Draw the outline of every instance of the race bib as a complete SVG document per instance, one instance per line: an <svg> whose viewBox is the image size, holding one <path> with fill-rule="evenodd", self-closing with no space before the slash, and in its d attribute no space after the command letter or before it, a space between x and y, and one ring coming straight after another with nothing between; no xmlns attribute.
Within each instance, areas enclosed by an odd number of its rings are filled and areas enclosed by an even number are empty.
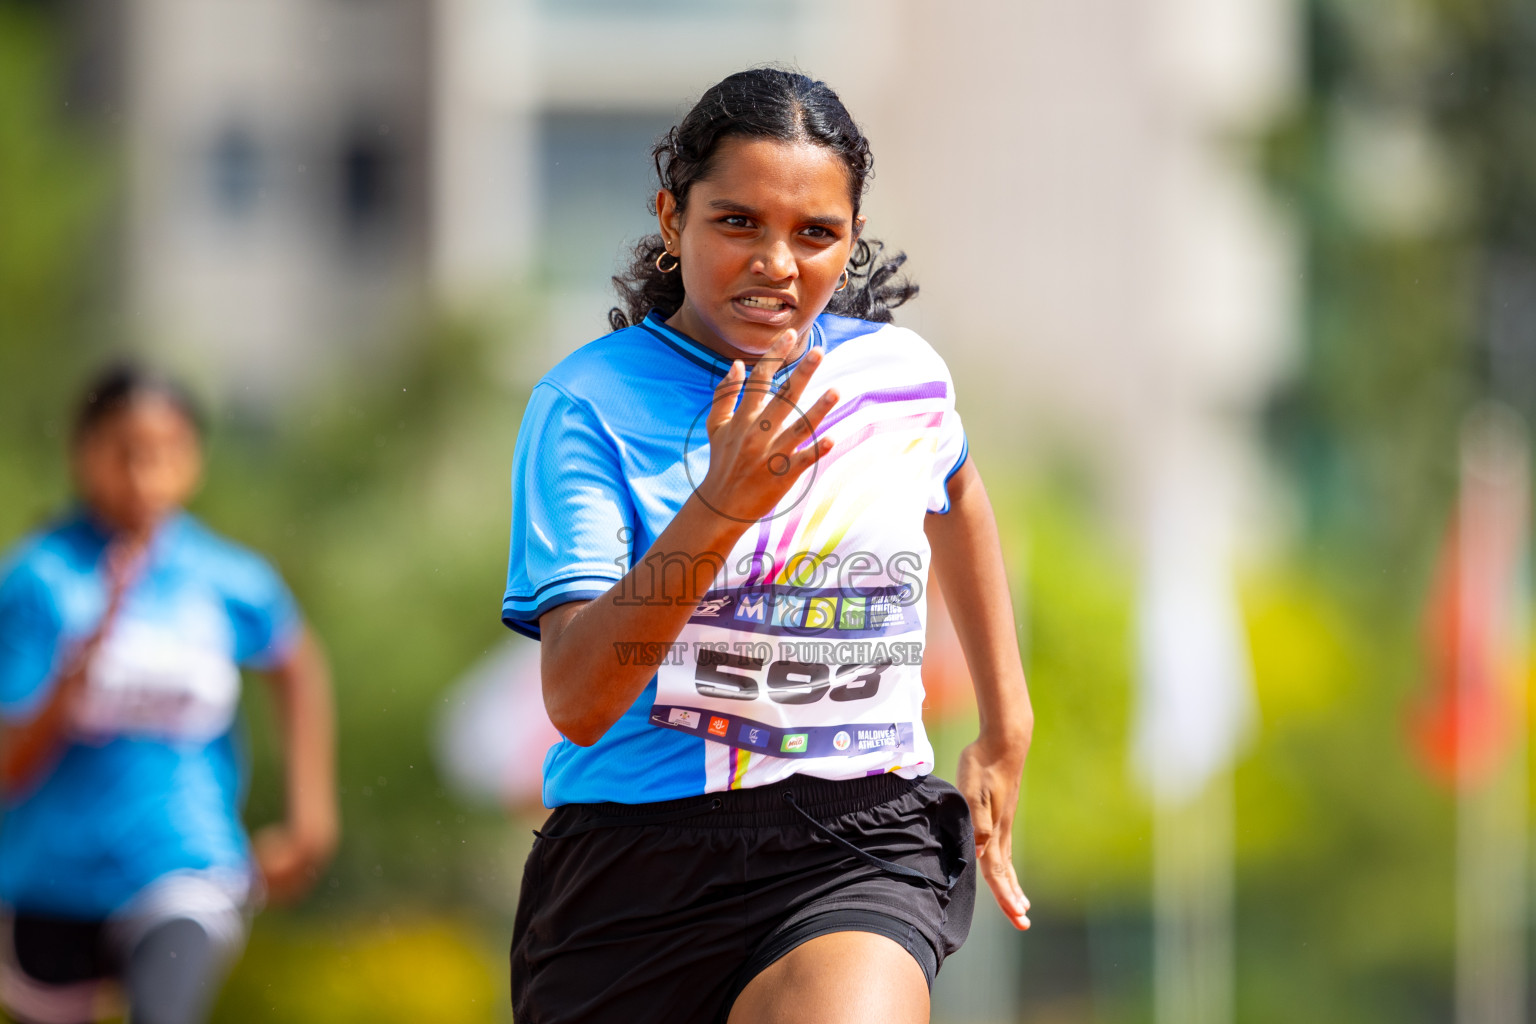
<svg viewBox="0 0 1536 1024"><path fill-rule="evenodd" d="M924 530L947 413L952 406L946 381L922 379L924 352L903 350L899 337L889 344L845 344L828 354L798 404L809 409L828 387L845 396L821 422L815 435L833 440L832 450L801 475L771 514L750 525L712 575L710 588L673 644L630 654L655 660L658 669L650 724L729 746L735 768L770 761L752 783L758 785L787 770L838 778L918 766L932 756L921 723L925 585L930 551ZM689 480L702 481L709 470L706 444L689 454ZM661 552L650 573L652 591L665 597L668 567Z"/></svg>
<svg viewBox="0 0 1536 1024"><path fill-rule="evenodd" d="M653 724L781 758L846 757L914 750L911 685L919 683L923 632L912 586L804 589L776 584L710 591L658 667L657 696L650 716Z"/></svg>
<svg viewBox="0 0 1536 1024"><path fill-rule="evenodd" d="M229 730L237 712L240 688L240 671L226 652L162 625L126 620L114 624L91 663L81 701L76 705L75 728L86 737L126 736L207 742Z"/></svg>

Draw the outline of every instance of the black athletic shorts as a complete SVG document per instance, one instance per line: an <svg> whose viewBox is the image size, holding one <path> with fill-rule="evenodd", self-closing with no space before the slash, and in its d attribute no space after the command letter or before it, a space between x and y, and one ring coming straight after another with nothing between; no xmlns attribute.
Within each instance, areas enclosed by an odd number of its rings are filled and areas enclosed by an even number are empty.
<svg viewBox="0 0 1536 1024"><path fill-rule="evenodd" d="M735 998L753 977L796 946L821 934L862 930L888 936L910 951L931 983L944 958L960 946L969 929L975 893L974 844L968 808L958 790L931 775L911 781L889 774L840 782L798 777L765 787L641 805L605 804L567 805L554 811L534 844L525 868L511 950L511 995L517 1024L563 1024L567 1022L724 1022Z"/></svg>
<svg viewBox="0 0 1536 1024"><path fill-rule="evenodd" d="M83 1024L123 1016L116 975L122 966L107 921L80 920L20 912L0 912L0 1006L4 1006L5 1020Z"/></svg>
<svg viewBox="0 0 1536 1024"><path fill-rule="evenodd" d="M107 923L99 920L81 920L18 912L11 920L11 945L16 965L30 978L46 984L61 985L100 980L116 975L121 965L107 937Z"/></svg>

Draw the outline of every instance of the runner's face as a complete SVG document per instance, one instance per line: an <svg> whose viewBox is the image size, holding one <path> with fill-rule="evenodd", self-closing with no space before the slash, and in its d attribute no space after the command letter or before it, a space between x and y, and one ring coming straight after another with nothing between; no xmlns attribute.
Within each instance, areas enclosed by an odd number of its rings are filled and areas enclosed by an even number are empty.
<svg viewBox="0 0 1536 1024"><path fill-rule="evenodd" d="M829 301L846 266L863 219L853 214L848 167L832 149L814 144L737 137L721 143L711 175L691 186L686 213L679 211L670 191L657 194L658 219L669 250L678 256L686 295L682 306L668 323L727 358L750 362L766 351L786 328L795 328L801 337Z"/></svg>
<svg viewBox="0 0 1536 1024"><path fill-rule="evenodd" d="M142 398L107 416L78 441L74 457L75 474L82 497L101 518L118 530L132 534L148 533L192 496L201 473L201 458L196 430L175 406L161 398Z"/></svg>

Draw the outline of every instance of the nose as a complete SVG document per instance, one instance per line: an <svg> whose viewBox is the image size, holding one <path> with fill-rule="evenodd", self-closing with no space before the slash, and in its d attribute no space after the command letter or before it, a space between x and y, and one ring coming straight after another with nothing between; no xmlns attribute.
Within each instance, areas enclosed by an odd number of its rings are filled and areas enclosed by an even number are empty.
<svg viewBox="0 0 1536 1024"><path fill-rule="evenodd" d="M772 240L753 264L753 272L776 282L786 280L797 276L797 266L793 252L787 240L781 238Z"/></svg>

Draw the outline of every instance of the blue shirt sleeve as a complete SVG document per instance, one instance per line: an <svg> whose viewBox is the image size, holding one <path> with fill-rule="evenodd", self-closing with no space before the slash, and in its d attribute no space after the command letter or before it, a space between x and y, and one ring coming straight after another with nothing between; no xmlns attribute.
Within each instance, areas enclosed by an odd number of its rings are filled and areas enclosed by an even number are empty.
<svg viewBox="0 0 1536 1024"><path fill-rule="evenodd" d="M33 714L50 689L55 663L63 636L63 619L49 589L28 564L22 562L9 566L0 580L0 714L9 719L24 719Z"/></svg>
<svg viewBox="0 0 1536 1024"><path fill-rule="evenodd" d="M615 439L603 429L591 410L546 380L533 390L517 440L512 469L512 513L507 584L501 613L505 624L516 631L538 639L540 615L559 604L599 597L628 572L635 515L623 474Z"/></svg>
<svg viewBox="0 0 1536 1024"><path fill-rule="evenodd" d="M219 574L226 608L233 628L235 640L235 660L242 666L259 669L273 669L286 658L301 631L302 618L292 594L276 570L262 558L248 552L243 552Z"/></svg>

